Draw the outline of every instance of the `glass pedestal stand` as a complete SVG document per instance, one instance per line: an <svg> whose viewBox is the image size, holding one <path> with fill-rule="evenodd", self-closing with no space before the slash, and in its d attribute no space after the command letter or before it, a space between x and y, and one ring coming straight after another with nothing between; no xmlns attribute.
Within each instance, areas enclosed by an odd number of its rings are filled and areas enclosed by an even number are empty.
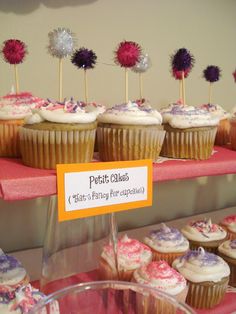
<svg viewBox="0 0 236 314"><path fill-rule="evenodd" d="M117 231L115 219L113 214L102 215L62 222L58 222L57 196L52 196L49 203L47 225L43 250L43 255L42 276L40 282L40 288L46 294L51 293L67 286L81 282L86 282L98 280L98 275L97 268L102 249L105 243L108 243L109 239L114 242L114 250L116 250L116 244Z"/></svg>

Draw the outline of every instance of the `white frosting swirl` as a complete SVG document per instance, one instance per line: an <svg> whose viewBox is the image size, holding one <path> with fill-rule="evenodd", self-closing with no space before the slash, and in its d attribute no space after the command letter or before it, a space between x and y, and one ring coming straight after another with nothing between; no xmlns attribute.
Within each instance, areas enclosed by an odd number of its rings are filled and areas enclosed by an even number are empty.
<svg viewBox="0 0 236 314"><path fill-rule="evenodd" d="M188 250L189 248L189 243L187 239L182 235L180 231L174 228L168 227L164 224L162 224L160 228L156 230L151 231L149 236L144 238L144 243L145 243L153 249L159 252L165 253L174 252L184 252Z"/></svg>
<svg viewBox="0 0 236 314"><path fill-rule="evenodd" d="M162 123L162 119L161 115L157 110L153 109L148 105L143 104L139 106L137 103L129 101L128 103L119 105L115 105L114 107L108 109L102 114L98 116L98 121L104 123L122 124L135 125L159 125Z"/></svg>
<svg viewBox="0 0 236 314"><path fill-rule="evenodd" d="M117 248L118 258L118 264L119 270L133 270L141 266L150 262L152 258L152 254L150 248L143 244L137 240L128 238L125 234L118 242ZM101 255L104 260L108 263L113 270L116 269L115 265L115 261L113 248L111 244L105 246Z"/></svg>
<svg viewBox="0 0 236 314"><path fill-rule="evenodd" d="M236 233L236 215L231 215L226 217L222 220L221 224L227 227L228 230L234 233Z"/></svg>
<svg viewBox="0 0 236 314"><path fill-rule="evenodd" d="M176 128L183 129L195 127L214 126L218 125L219 121L219 117L213 117L210 113L205 110L194 107L176 103L177 104L172 104L170 105L166 108L161 109L161 113L163 118L163 123L168 123L171 127Z"/></svg>
<svg viewBox="0 0 236 314"><path fill-rule="evenodd" d="M177 270L188 280L192 282L204 282L208 281L219 282L224 278L229 276L230 272L229 266L222 258L216 255L211 253L205 252L203 248L199 248L199 250L195 251L190 251L182 257L175 259L172 265Z"/></svg>
<svg viewBox="0 0 236 314"><path fill-rule="evenodd" d="M218 251L223 254L234 259L236 259L236 239L234 240L229 240L223 242L223 244L222 242L218 248Z"/></svg>
<svg viewBox="0 0 236 314"><path fill-rule="evenodd" d="M137 283L144 284L161 290L175 296L181 292L186 288L186 281L184 277L174 269L169 266L167 262L163 261L159 261L157 262L152 262L147 265L145 265L134 271L133 275L134 279Z"/></svg>
<svg viewBox="0 0 236 314"><path fill-rule="evenodd" d="M221 120L230 118L230 113L226 112L220 105L216 104L203 104L199 106L199 108L205 110L210 113L213 117L216 117L220 119Z"/></svg>
<svg viewBox="0 0 236 314"><path fill-rule="evenodd" d="M25 119L25 124L31 124L38 123L43 121L47 121L57 123L90 123L95 121L98 113L98 111L91 108L83 105L83 103L70 100L71 101L66 101L62 103L53 102L49 101L42 106L34 110L33 116Z"/></svg>
<svg viewBox="0 0 236 314"><path fill-rule="evenodd" d="M26 117L31 115L31 110L37 106L42 105L46 102L42 99L37 97L32 96L32 94L27 92L22 92L24 93L16 94L9 94L5 96L0 98L0 120L23 119Z"/></svg>
<svg viewBox="0 0 236 314"><path fill-rule="evenodd" d="M225 238L227 234L225 230L217 224L213 224L209 218L209 220L205 219L204 220L192 221L190 222L181 229L181 232L185 235L187 239L195 241L208 242L216 240L221 240Z"/></svg>

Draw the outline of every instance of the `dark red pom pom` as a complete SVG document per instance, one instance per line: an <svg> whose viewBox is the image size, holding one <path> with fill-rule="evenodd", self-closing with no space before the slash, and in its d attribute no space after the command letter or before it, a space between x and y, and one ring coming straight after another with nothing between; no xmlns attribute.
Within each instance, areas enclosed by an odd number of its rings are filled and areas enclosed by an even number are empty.
<svg viewBox="0 0 236 314"><path fill-rule="evenodd" d="M235 84L236 82L236 69L232 74L234 78Z"/></svg>
<svg viewBox="0 0 236 314"><path fill-rule="evenodd" d="M135 66L135 64L139 61L141 53L141 48L137 43L130 41L124 41L120 43L116 51L115 52L115 62L121 66L122 67L130 68L131 67Z"/></svg>
<svg viewBox="0 0 236 314"><path fill-rule="evenodd" d="M10 40L6 40L3 44L2 52L5 61L11 64L17 64L22 63L27 53L27 49L25 43L19 40L15 39L8 39Z"/></svg>

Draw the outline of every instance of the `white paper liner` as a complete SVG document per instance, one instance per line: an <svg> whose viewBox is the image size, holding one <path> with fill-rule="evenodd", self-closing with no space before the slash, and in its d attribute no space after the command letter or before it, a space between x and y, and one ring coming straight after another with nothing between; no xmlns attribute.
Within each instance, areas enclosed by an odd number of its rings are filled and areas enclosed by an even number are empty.
<svg viewBox="0 0 236 314"><path fill-rule="evenodd" d="M98 134L98 138L99 156L102 161L109 161L130 160L149 159L156 160L159 155L165 135L165 131L152 128L139 128L135 129L131 128L120 128L98 127L97 134Z"/></svg>
<svg viewBox="0 0 236 314"><path fill-rule="evenodd" d="M23 163L26 165L37 168L50 169L56 169L56 164L65 163L76 163L91 162L93 155L94 144L95 138L95 129L91 130L66 131L42 130L35 130L22 127L20 130L20 143Z"/></svg>

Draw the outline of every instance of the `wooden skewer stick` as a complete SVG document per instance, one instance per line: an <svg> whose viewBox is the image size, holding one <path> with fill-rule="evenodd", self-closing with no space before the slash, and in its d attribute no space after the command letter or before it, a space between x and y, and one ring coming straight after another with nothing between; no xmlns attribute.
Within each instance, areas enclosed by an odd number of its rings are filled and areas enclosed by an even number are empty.
<svg viewBox="0 0 236 314"><path fill-rule="evenodd" d="M184 70L183 72L182 70L182 89L183 103L184 105L186 102L185 87L185 85Z"/></svg>
<svg viewBox="0 0 236 314"><path fill-rule="evenodd" d="M60 58L59 61L59 100L61 103L63 99L61 98L63 98L62 83L63 79L62 81L62 74L63 76L62 69L62 58Z"/></svg>
<svg viewBox="0 0 236 314"><path fill-rule="evenodd" d="M84 70L84 80L85 94L85 101L87 105L88 102L88 85L87 72L88 71Z"/></svg>
<svg viewBox="0 0 236 314"><path fill-rule="evenodd" d="M125 102L128 103L128 97L129 99L128 94L128 70L129 69L125 68Z"/></svg>
<svg viewBox="0 0 236 314"><path fill-rule="evenodd" d="M16 94L20 93L19 92L19 79L18 68L16 64L14 64L14 68L15 80L15 84Z"/></svg>
<svg viewBox="0 0 236 314"><path fill-rule="evenodd" d="M141 101L143 98L143 74L141 73L139 73L139 82L140 96Z"/></svg>
<svg viewBox="0 0 236 314"><path fill-rule="evenodd" d="M210 81L209 86L209 104L213 103L212 102L212 84Z"/></svg>

